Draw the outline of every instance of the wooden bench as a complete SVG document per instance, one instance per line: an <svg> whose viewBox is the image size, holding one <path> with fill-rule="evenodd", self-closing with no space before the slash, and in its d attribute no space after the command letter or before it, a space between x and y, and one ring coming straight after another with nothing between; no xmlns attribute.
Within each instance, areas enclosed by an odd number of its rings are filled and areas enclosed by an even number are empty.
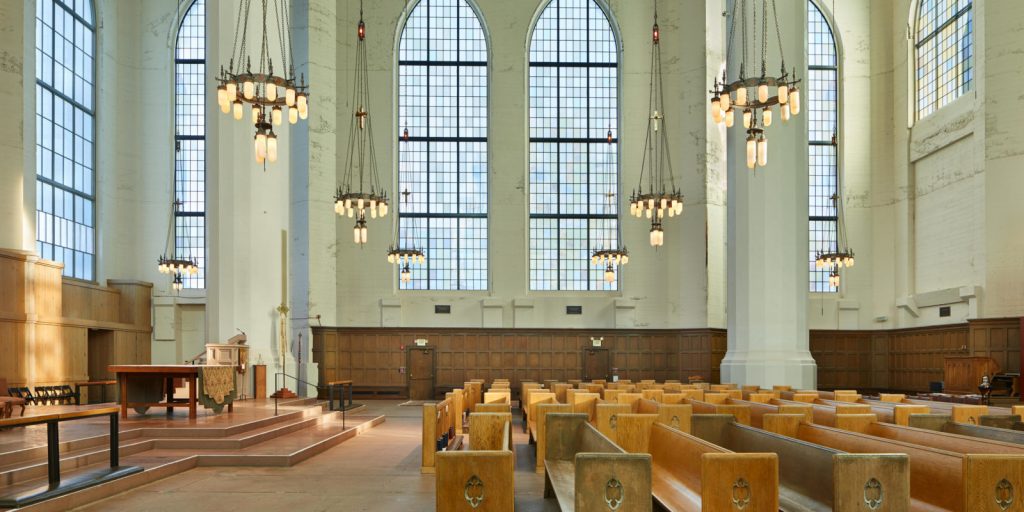
<svg viewBox="0 0 1024 512"><path fill-rule="evenodd" d="M476 404L476 412L500 413L503 412L511 413L511 405L509 404L498 403L494 404L482 404Z"/></svg>
<svg viewBox="0 0 1024 512"><path fill-rule="evenodd" d="M652 495L661 508L670 511L723 511L738 510L760 512L778 512L778 462L776 454L738 454L659 423L654 423L649 430L648 449L652 459Z"/></svg>
<svg viewBox="0 0 1024 512"><path fill-rule="evenodd" d="M535 428L531 432L536 449L536 461L535 470L538 474L544 472L545 446L547 430L545 421L549 413L570 413L574 412L571 404L549 403L540 403L535 406Z"/></svg>
<svg viewBox="0 0 1024 512"><path fill-rule="evenodd" d="M767 398L768 402L760 402L741 400L731 400L729 404L744 405L748 407L750 412L750 425L757 428L763 428L763 417L767 414L800 414L804 416L804 421L813 422L813 410L811 404L796 404L798 403L787 404L773 403L771 398Z"/></svg>
<svg viewBox="0 0 1024 512"><path fill-rule="evenodd" d="M483 402L483 394L482 383L471 380L463 383L464 397L464 407L467 412L475 412L475 405Z"/></svg>
<svg viewBox="0 0 1024 512"><path fill-rule="evenodd" d="M953 422L951 415L943 414L914 414L909 416L908 426L916 428L931 430L966 436L1019 444L1024 444L1024 428L1015 428L1021 425L1020 416L980 416L978 425ZM1008 419L1013 422L1006 426Z"/></svg>
<svg viewBox="0 0 1024 512"><path fill-rule="evenodd" d="M561 510L566 512L577 510L584 512L608 510L619 512L648 512L652 511L651 490L651 456L646 454L628 454L599 432L588 422L585 414L571 413L567 414L553 413L546 418L545 475L545 498L555 498Z"/></svg>
<svg viewBox="0 0 1024 512"><path fill-rule="evenodd" d="M909 506L909 461L906 455L892 454L852 454L831 448L806 442L737 423L728 415L697 415L693 421L693 434L704 440L735 452L767 452L777 454L779 459L780 503L782 510L823 510L850 511L871 510L864 507L865 496L877 501L878 510L907 510ZM803 415L790 415L798 424ZM771 424L776 415L767 415L767 422ZM864 493L866 489L872 490L869 495Z"/></svg>
<svg viewBox="0 0 1024 512"><path fill-rule="evenodd" d="M689 399L686 401L693 407L693 414L730 414L736 417L737 421L747 425L751 425L751 408L749 405L736 403L719 403L715 404L697 400ZM706 397L711 394L705 394Z"/></svg>
<svg viewBox="0 0 1024 512"><path fill-rule="evenodd" d="M536 436L534 432L536 428L535 414L536 405L542 403L557 403L554 393L546 391L540 391L534 390L529 392L528 399L526 421L527 428L526 431L530 436L531 442L533 442Z"/></svg>
<svg viewBox="0 0 1024 512"><path fill-rule="evenodd" d="M461 416L461 410L457 410L452 399L446 399L440 402L423 404L421 460L421 473L435 473L436 454L441 451L454 451L462 448L463 438L462 432L455 432L455 416Z"/></svg>
<svg viewBox="0 0 1024 512"><path fill-rule="evenodd" d="M691 404L671 404L659 403L651 400L643 399L637 403L636 412L642 414L655 414L657 417L657 422L684 432L690 433L691 418L693 414L693 408Z"/></svg>
<svg viewBox="0 0 1024 512"><path fill-rule="evenodd" d="M629 404L615 403L597 403L595 410L596 421L592 422L601 434L613 441L616 439L616 434L618 415L623 414L628 414L634 412L633 406Z"/></svg>
<svg viewBox="0 0 1024 512"><path fill-rule="evenodd" d="M437 476L435 482L435 509L439 512L514 512L514 457L512 449L511 414L504 415L496 424L489 418L479 417L475 414L488 415L492 413L476 413L471 417L471 441L477 435L480 441L473 444L485 448L437 453ZM473 432L474 424L487 429L486 434L479 430Z"/></svg>
<svg viewBox="0 0 1024 512"><path fill-rule="evenodd" d="M24 416L14 418L0 419L0 429L42 424L47 425L47 454L48 484L40 487L23 490L18 493L0 497L0 508L18 508L100 484L143 471L142 467L132 466L121 466L119 459L119 407L90 407L86 406L65 412ZM60 472L60 455L59 422L98 417L109 416L109 467L77 475L72 479L62 482Z"/></svg>
<svg viewBox="0 0 1024 512"><path fill-rule="evenodd" d="M1024 483L1024 455L965 454L818 425L800 422L795 428L794 438L852 453L902 453L909 456L910 468L910 491L913 510L948 510L961 512L991 510L994 502L1006 498L998 489L1005 489L1002 480L1006 480L1006 485L1019 490Z"/></svg>
<svg viewBox="0 0 1024 512"><path fill-rule="evenodd" d="M470 413L469 420L469 434L468 449L473 450L500 450L505 449L514 450L511 437L503 432L511 421L511 412L505 412L493 413L481 412Z"/></svg>
<svg viewBox="0 0 1024 512"><path fill-rule="evenodd" d="M882 438L921 445L959 453L1019 454L1024 456L1024 446L997 440L985 439L955 434L934 430L922 429L879 422L873 415L838 415L835 427ZM954 425L962 425L969 428L976 425L959 424L954 422Z"/></svg>
<svg viewBox="0 0 1024 512"><path fill-rule="evenodd" d="M483 394L483 399L481 403L494 404L492 403L507 404L511 404L511 390L504 390L488 391Z"/></svg>

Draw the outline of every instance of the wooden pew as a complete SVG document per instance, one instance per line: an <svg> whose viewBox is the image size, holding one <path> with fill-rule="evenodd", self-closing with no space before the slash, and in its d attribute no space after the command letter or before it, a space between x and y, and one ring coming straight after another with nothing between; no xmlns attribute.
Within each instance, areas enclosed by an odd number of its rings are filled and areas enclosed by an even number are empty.
<svg viewBox="0 0 1024 512"><path fill-rule="evenodd" d="M907 510L909 503L909 461L906 455L892 454L852 454L736 423L730 415L698 415L693 418L693 435L713 444L735 452L765 452L777 454L779 462L780 506L781 510L834 510L842 512L864 510L865 488L878 489L877 498L872 490L870 498L878 500L876 510ZM791 414L791 418L797 425L804 416ZM767 423L781 415L768 415Z"/></svg>
<svg viewBox="0 0 1024 512"><path fill-rule="evenodd" d="M504 390L490 391L484 393L482 403L490 403L511 404L511 391L507 389Z"/></svg>
<svg viewBox="0 0 1024 512"><path fill-rule="evenodd" d="M651 456L646 454L627 454L588 423L585 414L565 414L553 413L546 418L545 475L545 498L556 498L561 510L566 512L577 510L583 512L598 511L611 509L617 512L648 512L652 511L651 490Z"/></svg>
<svg viewBox="0 0 1024 512"><path fill-rule="evenodd" d="M651 400L641 399L637 404L636 412L642 414L653 414L657 416L657 422L686 433L690 433L691 418L693 414L693 406L690 404L671 404L659 403Z"/></svg>
<svg viewBox="0 0 1024 512"><path fill-rule="evenodd" d="M462 432L455 432L455 416L460 415L462 411L457 411L451 399L447 399L436 403L427 403L423 405L421 460L421 473L434 473L436 457L438 450L438 440L444 438L448 440L443 449L452 451L461 449L463 439Z"/></svg>
<svg viewBox="0 0 1024 512"><path fill-rule="evenodd" d="M983 510L991 510L991 503L999 497L996 491L1001 479L1006 479L1008 484L1019 490L1024 483L1024 455L1010 455L964 454L828 427L800 422L796 427L792 437L805 441L853 453L904 453L910 457L910 488L913 510L948 510L960 512Z"/></svg>
<svg viewBox="0 0 1024 512"><path fill-rule="evenodd" d="M878 422L873 415L838 415L835 427L877 437L941 449L953 452L979 454L1015 454L1024 455L1024 446L1018 444L954 434L933 430L921 429ZM955 425L962 425L970 427L975 425L958 424L954 422Z"/></svg>
<svg viewBox="0 0 1024 512"><path fill-rule="evenodd" d="M500 450L507 449L514 452L511 435L506 435L507 426L511 423L511 412L505 412L495 413L478 412L470 414L469 440L468 444L470 450Z"/></svg>
<svg viewBox="0 0 1024 512"><path fill-rule="evenodd" d="M778 491L778 459L774 453L739 454L659 423L648 426L647 449L652 458L652 495L662 509L673 511L717 511L738 510L761 512L774 512L779 510ZM630 428L631 415L623 415L623 428ZM640 425L647 424L644 419L638 418Z"/></svg>
<svg viewBox="0 0 1024 512"><path fill-rule="evenodd" d="M437 454L437 475L435 483L436 508L437 512L514 512L514 458L512 450L508 449L512 444L510 413L506 419L500 423L500 436L496 442L492 440L495 436L489 435L486 444L491 449L478 449L462 451L450 451ZM471 419L471 426L487 424L490 430L491 422L482 420L475 421Z"/></svg>
<svg viewBox="0 0 1024 512"><path fill-rule="evenodd" d="M563 383L557 383L553 385L552 390L556 397L556 401L563 404L568 403L566 398L566 394L567 390L574 388L571 384Z"/></svg>
<svg viewBox="0 0 1024 512"><path fill-rule="evenodd" d="M732 400L728 403L739 405L746 405L750 411L750 425L757 428L763 428L763 417L767 414L799 414L804 416L804 421L813 422L813 408L810 404L784 403L772 403L770 398L768 402L759 402L740 400Z"/></svg>
<svg viewBox="0 0 1024 512"><path fill-rule="evenodd" d="M465 409L469 412L475 412L475 405L483 401L483 386L482 382L473 381L465 382L462 389L465 391Z"/></svg>
<svg viewBox="0 0 1024 512"><path fill-rule="evenodd" d="M538 473L544 473L544 468L546 437L546 418L549 413L573 413L571 404L549 403L536 404L536 429L531 432L535 435L533 440L536 447L536 460L535 471Z"/></svg>
<svg viewBox="0 0 1024 512"><path fill-rule="evenodd" d="M711 403L704 401L690 399L686 402L692 406L693 414L730 414L736 417L737 421L747 425L751 425L751 407L746 404L733 403L729 402L717 403ZM708 392L705 397L713 394ZM725 398L727 401L732 399Z"/></svg>
<svg viewBox="0 0 1024 512"><path fill-rule="evenodd" d="M556 403L554 392L533 390L528 393L528 400L526 412L526 431L530 436L532 440L534 437L533 431L535 427L535 421L534 416L535 412L535 408L538 403Z"/></svg>
<svg viewBox="0 0 1024 512"><path fill-rule="evenodd" d="M599 403L596 405L595 420L593 423L601 434L614 441L616 438L616 434L618 415L632 413L633 409L630 404L614 403Z"/></svg>
<svg viewBox="0 0 1024 512"><path fill-rule="evenodd" d="M813 423L828 426L835 426L835 418L837 414L858 414L870 412L870 407L864 404L846 403L831 405L823 403L819 403L816 397L806 401L773 400L769 403L776 405L798 405L811 406Z"/></svg>
<svg viewBox="0 0 1024 512"><path fill-rule="evenodd" d="M445 394L445 398L452 401L453 409L452 413L453 415L455 432L460 434L464 432L465 393L463 389L457 388Z"/></svg>
<svg viewBox="0 0 1024 512"><path fill-rule="evenodd" d="M580 413L584 413L588 415L588 421L593 422L596 418L596 405L600 399L600 395L596 393L584 392L577 392L572 395L572 401L570 405L572 406L572 412Z"/></svg>
<svg viewBox="0 0 1024 512"><path fill-rule="evenodd" d="M497 413L504 412L511 413L511 405L506 403L498 403L488 404L482 403L476 405L476 412L480 412Z"/></svg>
<svg viewBox="0 0 1024 512"><path fill-rule="evenodd" d="M966 436L1019 444L1024 444L1024 428L1012 428L1021 424L1018 416L997 416L996 423L1003 423L1003 418L1017 418L1010 428L986 425L988 416L982 416L979 421L980 425L975 425L953 422L951 415L941 414L914 414L909 416L909 426L911 427L937 431Z"/></svg>

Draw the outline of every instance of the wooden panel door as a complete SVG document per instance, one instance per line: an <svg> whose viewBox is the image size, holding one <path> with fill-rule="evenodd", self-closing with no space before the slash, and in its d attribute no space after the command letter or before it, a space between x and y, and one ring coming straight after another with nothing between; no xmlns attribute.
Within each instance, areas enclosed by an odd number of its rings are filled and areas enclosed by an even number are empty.
<svg viewBox="0 0 1024 512"><path fill-rule="evenodd" d="M587 381L591 381L595 379L609 379L609 350L601 348L586 348L583 354L584 359L583 368L583 380Z"/></svg>
<svg viewBox="0 0 1024 512"><path fill-rule="evenodd" d="M434 361L434 349L431 347L410 347L408 350L408 366L409 370L408 381L409 396L410 400L433 400L435 366Z"/></svg>

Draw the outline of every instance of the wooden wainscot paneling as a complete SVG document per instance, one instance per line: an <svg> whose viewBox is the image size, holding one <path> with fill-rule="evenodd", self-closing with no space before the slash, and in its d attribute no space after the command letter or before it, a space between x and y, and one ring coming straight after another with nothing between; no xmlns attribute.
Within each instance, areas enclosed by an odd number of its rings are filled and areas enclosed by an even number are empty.
<svg viewBox="0 0 1024 512"><path fill-rule="evenodd" d="M872 364L873 356L872 331L837 330L833 331L813 330L809 332L810 350L817 365L819 387L835 389L841 388L864 389L872 387Z"/></svg>
<svg viewBox="0 0 1024 512"><path fill-rule="evenodd" d="M118 323L120 318L120 291L112 288L103 287L95 284L73 280L64 280L63 285L63 317L70 319L90 320L95 322Z"/></svg>
<svg viewBox="0 0 1024 512"><path fill-rule="evenodd" d="M4 292L0 294L0 319L23 319L25 314L25 295L27 276L29 272L30 258L34 258L29 253L0 249L0 286Z"/></svg>
<svg viewBox="0 0 1024 512"><path fill-rule="evenodd" d="M119 323L131 324L139 328L149 328L152 324L152 295L153 283L130 280L108 280L107 284L109 288L116 290L120 293L119 310Z"/></svg>
<svg viewBox="0 0 1024 512"><path fill-rule="evenodd" d="M971 355L976 356L984 356L992 358L999 367L1000 371L1016 373L1020 371L1021 349L1021 318L1008 318L968 320L968 325Z"/></svg>
<svg viewBox="0 0 1024 512"><path fill-rule="evenodd" d="M968 355L968 324L955 325L893 330L890 335L890 366L889 370L890 388L897 390L914 391L928 391L930 382L942 381L945 357Z"/></svg>
<svg viewBox="0 0 1024 512"><path fill-rule="evenodd" d="M399 370L406 365L405 347L412 346L415 339L427 339L436 354L435 385L438 391L460 386L471 379L509 378L514 390L521 381L567 380L581 378L584 348L591 346L591 337L605 338L601 347L610 351L610 366L618 369L620 378L639 379L685 379L691 375L699 375L706 379L718 380L718 366L725 353L725 331L712 329L670 330L485 329L391 328L345 328L324 327L312 329L314 361L318 363L321 381L352 378L357 388L406 389L408 376Z"/></svg>

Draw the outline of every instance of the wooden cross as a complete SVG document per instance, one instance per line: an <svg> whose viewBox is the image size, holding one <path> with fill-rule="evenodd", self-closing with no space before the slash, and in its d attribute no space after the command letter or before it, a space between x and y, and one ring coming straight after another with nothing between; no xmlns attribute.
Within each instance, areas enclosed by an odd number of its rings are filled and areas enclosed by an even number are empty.
<svg viewBox="0 0 1024 512"><path fill-rule="evenodd" d="M364 130L366 120L368 113L361 105L356 111L355 115L359 120L359 128Z"/></svg>
<svg viewBox="0 0 1024 512"><path fill-rule="evenodd" d="M403 197L403 202L408 202L409 197L411 193L406 187L401 193Z"/></svg>

